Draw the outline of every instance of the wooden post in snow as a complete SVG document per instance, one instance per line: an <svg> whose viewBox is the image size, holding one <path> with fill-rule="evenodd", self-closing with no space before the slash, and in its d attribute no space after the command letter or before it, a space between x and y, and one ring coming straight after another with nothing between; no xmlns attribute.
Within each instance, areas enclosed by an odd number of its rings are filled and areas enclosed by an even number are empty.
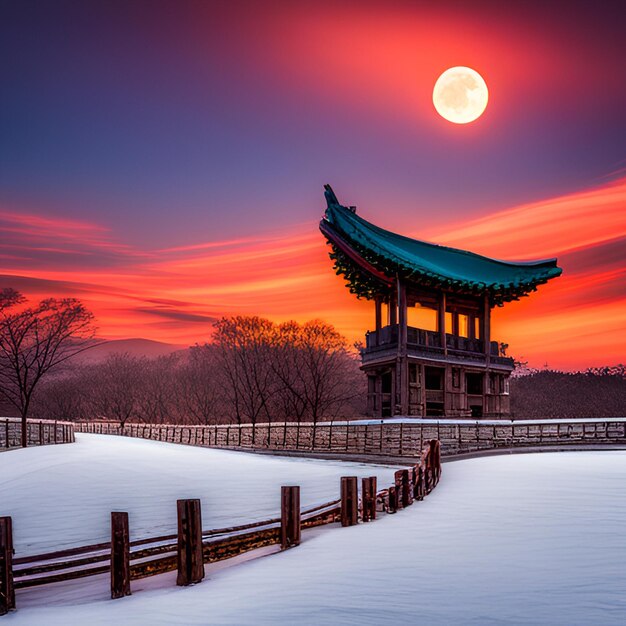
<svg viewBox="0 0 626 626"><path fill-rule="evenodd" d="M281 486L281 548L284 550L299 545L301 538L300 490L300 486Z"/></svg>
<svg viewBox="0 0 626 626"><path fill-rule="evenodd" d="M397 470L394 474L394 482L396 497L396 508L400 509L404 508L404 502L402 496L403 491L402 487L403 483L403 470Z"/></svg>
<svg viewBox="0 0 626 626"><path fill-rule="evenodd" d="M410 474L408 469L403 469L405 470L401 470L401 494L400 496L403 507L409 507L413 502L413 497L411 487L411 483Z"/></svg>
<svg viewBox="0 0 626 626"><path fill-rule="evenodd" d="M351 477L341 477L341 523L343 527L354 525L358 523L358 484L356 475Z"/></svg>
<svg viewBox="0 0 626 626"><path fill-rule="evenodd" d="M429 454L430 464L432 472L433 481L432 488L438 483L441 471L440 448L440 444L438 440L434 439L430 441L430 450Z"/></svg>
<svg viewBox="0 0 626 626"><path fill-rule="evenodd" d="M0 517L0 615L4 615L10 610L15 608L15 591L14 587L12 562L13 556L12 521L12 517Z"/></svg>
<svg viewBox="0 0 626 626"><path fill-rule="evenodd" d="M393 485L388 488L388 502L387 513L392 514L397 512L398 504L398 494L396 486Z"/></svg>
<svg viewBox="0 0 626 626"><path fill-rule="evenodd" d="M362 495L363 507L362 518L363 522L368 522L376 519L376 506L377 484L377 478L375 477L366 477L362 479Z"/></svg>
<svg viewBox="0 0 626 626"><path fill-rule="evenodd" d="M204 577L201 512L200 499L185 499L177 501L178 525L177 565L178 567L177 586L184 586L201 581Z"/></svg>
<svg viewBox="0 0 626 626"><path fill-rule="evenodd" d="M111 598L115 599L131 595L130 582L130 554L129 531L129 520L127 512L111 512L111 565L110 569L111 581Z"/></svg>

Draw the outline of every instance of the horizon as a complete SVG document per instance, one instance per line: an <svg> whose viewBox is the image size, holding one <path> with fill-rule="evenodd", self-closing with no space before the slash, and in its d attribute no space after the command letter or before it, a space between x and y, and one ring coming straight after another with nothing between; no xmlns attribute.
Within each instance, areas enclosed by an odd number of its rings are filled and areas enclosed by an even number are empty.
<svg viewBox="0 0 626 626"><path fill-rule="evenodd" d="M493 310L493 339L509 344L509 353L535 367L575 370L623 362L626 349L626 165L625 81L616 81L626 51L616 3L597 11L581 2L506 8L495 2L453 3L445 7L400 2L320 5L238 2L216 8L202 3L145 2L119 3L27 2L2 8L0 48L8 62L0 66L7 94L0 103L0 124L5 139L0 147L0 286L17 288L32 302L50 296L79 298L95 315L99 336L109 340L142 338L181 346L207 341L213 320L229 315L258 315L274 321L324 319L351 341L361 341L374 324L374 304L355 300L335 274L317 224L324 210L323 183L331 183L343 205L355 205L363 218L391 231L508 261L557 257L564 274L527 298ZM482 118L461 127L440 118L430 98L438 75L453 64L477 69L489 87L489 102Z"/></svg>

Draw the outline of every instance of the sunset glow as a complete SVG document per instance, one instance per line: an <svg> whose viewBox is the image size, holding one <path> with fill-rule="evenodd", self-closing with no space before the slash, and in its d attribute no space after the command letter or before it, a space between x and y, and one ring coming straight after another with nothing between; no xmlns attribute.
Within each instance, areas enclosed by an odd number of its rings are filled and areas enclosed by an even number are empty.
<svg viewBox="0 0 626 626"><path fill-rule="evenodd" d="M12 59L0 69L6 96L0 99L0 286L21 289L30 299L69 295L79 297L95 313L102 338L142 337L183 345L209 339L213 319L230 314L258 314L275 320L324 318L356 342L373 323L373 305L353 298L335 274L317 225L324 208L322 185L331 182L343 204L356 204L359 215L394 232L513 261L557 256L564 274L529 297L494 311L494 338L510 343L509 353L538 365L573 368L623 361L626 350L626 183L623 147L626 86L619 82L624 41L617 16L585 7L565 12L556 5L530 7L490 2L480 6L392 2L357 5L328 3L323 10L299 3L186 3L185 10L168 11L163 3L132 2L121 15L118 5L69 3L65 12L43 2L36 12L16 2L0 25L2 58ZM476 124L447 124L433 109L433 86L445 68L475 67L489 87L489 105Z"/></svg>
<svg viewBox="0 0 626 626"><path fill-rule="evenodd" d="M78 296L95 312L102 337L113 338L142 337L184 345L208 339L213 319L230 314L258 314L277 320L322 318L331 321L352 340L360 340L373 323L373 305L353 298L332 271L327 249L314 221L289 230L235 240L203 242L183 247L142 251L122 245L100 225L38 217L33 214L20 215L4 210L0 215L2 229L11 231L14 243L2 260L4 278L34 299L58 294ZM406 223L405 232L443 244L465 248L499 258L526 259L556 255L565 272L561 278L539 288L538 294L494 311L495 337L507 338L512 354L529 359L533 364L575 368L580 366L620 360L626 351L623 329L626 323L626 212L620 209L626 202L626 177L595 188L497 212L479 220L451 224L447 230L415 230L415 224ZM384 213L374 207L363 207L362 214L384 224ZM599 209L604 217L602 221L595 218Z"/></svg>

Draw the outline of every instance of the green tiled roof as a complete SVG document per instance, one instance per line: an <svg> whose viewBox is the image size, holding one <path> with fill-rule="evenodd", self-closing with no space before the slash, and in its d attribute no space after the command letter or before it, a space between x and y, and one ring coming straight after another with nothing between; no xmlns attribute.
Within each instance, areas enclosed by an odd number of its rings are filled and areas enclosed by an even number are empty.
<svg viewBox="0 0 626 626"><path fill-rule="evenodd" d="M529 262L509 262L494 259L466 251L409 238L380 228L360 217L353 208L348 208L339 204L331 188L327 184L325 193L328 206L319 227L332 245L336 271L347 279L351 291L362 297L370 298L383 291L381 278L387 277L391 280L398 276L416 284L476 295L489 293L493 305L516 299L536 289L538 285L560 275L562 271L553 259Z"/></svg>

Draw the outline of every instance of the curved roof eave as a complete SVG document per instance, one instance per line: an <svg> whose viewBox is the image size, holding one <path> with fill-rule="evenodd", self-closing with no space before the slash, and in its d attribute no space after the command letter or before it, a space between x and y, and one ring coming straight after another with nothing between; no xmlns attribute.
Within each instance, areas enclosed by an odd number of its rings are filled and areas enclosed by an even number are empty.
<svg viewBox="0 0 626 626"><path fill-rule="evenodd" d="M467 251L409 238L380 228L357 215L355 210L339 204L330 186L325 186L328 206L319 227L333 247L337 247L337 237L344 242L340 247L347 255L346 245L378 274L391 278L400 275L412 282L422 283L426 280L451 289L479 293L489 292L495 303L516 299L536 289L538 285L560 275L563 271L557 265L557 258L534 261L513 262L490 258ZM361 270L369 270L361 264Z"/></svg>

